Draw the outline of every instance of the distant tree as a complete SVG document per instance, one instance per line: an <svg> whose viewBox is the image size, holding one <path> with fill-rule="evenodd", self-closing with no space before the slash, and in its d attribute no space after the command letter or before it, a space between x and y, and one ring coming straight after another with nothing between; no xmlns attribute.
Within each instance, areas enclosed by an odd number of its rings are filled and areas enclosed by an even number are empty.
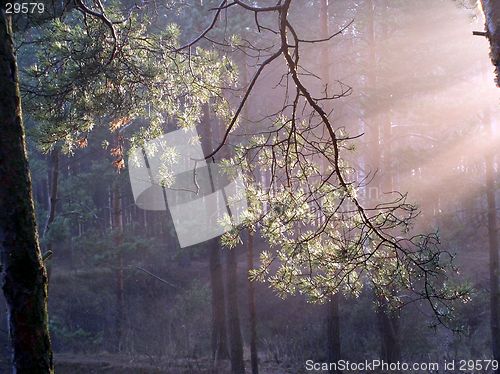
<svg viewBox="0 0 500 374"><path fill-rule="evenodd" d="M331 296L331 300L327 303L326 307L327 313L326 312L327 350L328 360L331 362L338 362L341 358L341 320L340 313L341 293L336 293ZM320 26L320 38L327 39L330 35L330 29L329 0L321 0L318 8L319 12ZM330 66L332 65L331 56L331 47L326 44L321 56L321 77L325 85L331 85L332 83L330 71ZM331 105L329 105L328 111L332 110ZM338 373L338 370L333 370L332 373Z"/></svg>
<svg viewBox="0 0 500 374"><path fill-rule="evenodd" d="M247 299L248 303L248 309L250 329L250 357L252 374L259 374L259 368L258 352L257 341L257 316L256 307L255 284L250 278L247 278L248 290L248 295ZM246 237L247 241L246 243L247 249L247 277L254 268L254 237L255 233L248 229ZM241 82L243 87L248 86L248 67L246 61L243 61L241 68ZM248 121L250 102L243 109L242 116L245 121ZM251 159L250 153L247 158ZM248 126L248 122L244 124Z"/></svg>
<svg viewBox="0 0 500 374"><path fill-rule="evenodd" d="M379 29L375 20L378 11L384 12L387 6L386 2L380 2L369 0L366 3L366 31L368 46L367 89L370 94L366 101L366 112L369 139L370 143L366 163L371 167L371 182L369 186L375 186L377 193L369 197L370 203L376 206L383 202L384 197L390 194L394 189L392 178L392 149L390 108L385 107L381 78L383 54L380 50L380 40L387 38L387 32ZM380 337L380 358L387 362L396 362L400 360L401 352L399 330L400 323L398 311L390 308L385 298L376 291L374 296ZM387 19L386 14L382 12L381 19Z"/></svg>
<svg viewBox="0 0 500 374"><path fill-rule="evenodd" d="M115 320L115 343L113 348L117 352L121 352L123 347L123 343L125 316L125 300L124 279L123 246L124 227L123 223L122 200L122 193L117 180L115 182L111 188L112 212L112 225L114 244L116 247L117 255L115 267L116 275L116 284L115 293L116 297Z"/></svg>
<svg viewBox="0 0 500 374"><path fill-rule="evenodd" d="M241 246L230 249L228 252L226 266L227 264L227 309L228 327L230 348L231 370L232 374L245 374L245 366L243 354L243 345L239 313L238 298L239 289L238 285L237 268L237 251Z"/></svg>

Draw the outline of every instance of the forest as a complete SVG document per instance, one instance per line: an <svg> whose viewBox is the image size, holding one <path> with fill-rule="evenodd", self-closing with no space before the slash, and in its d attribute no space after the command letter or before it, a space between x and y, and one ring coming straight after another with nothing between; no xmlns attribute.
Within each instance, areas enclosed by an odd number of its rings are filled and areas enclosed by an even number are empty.
<svg viewBox="0 0 500 374"><path fill-rule="evenodd" d="M162 374L443 373L500 373L500 270L499 266L500 159L500 0L76 0L0 1L0 257L1 279L0 373L33 374Z"/></svg>

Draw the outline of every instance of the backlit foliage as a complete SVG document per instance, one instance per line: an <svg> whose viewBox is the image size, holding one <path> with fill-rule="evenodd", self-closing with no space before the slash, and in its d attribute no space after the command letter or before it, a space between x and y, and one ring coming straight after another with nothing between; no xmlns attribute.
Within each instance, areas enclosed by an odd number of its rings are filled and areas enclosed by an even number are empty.
<svg viewBox="0 0 500 374"><path fill-rule="evenodd" d="M236 79L236 71L230 59L213 51L195 48L188 52L174 52L178 46L179 28L172 23L162 32L150 32L151 22L147 17L133 14L128 20L115 25L117 41L110 37L108 28L99 20L76 13L63 20L57 20L34 31L39 34L33 42L37 45L37 62L26 71L27 77L22 88L27 98L28 112L40 123L37 132L43 150L48 151L57 141L63 141L65 151L72 152L95 126L108 126L111 132L120 132L131 124L130 140L133 145L163 134L165 122L174 122L181 127L192 127L199 121L202 105L211 100L217 115L224 118L231 114L228 104L222 95L224 87L232 87Z"/></svg>

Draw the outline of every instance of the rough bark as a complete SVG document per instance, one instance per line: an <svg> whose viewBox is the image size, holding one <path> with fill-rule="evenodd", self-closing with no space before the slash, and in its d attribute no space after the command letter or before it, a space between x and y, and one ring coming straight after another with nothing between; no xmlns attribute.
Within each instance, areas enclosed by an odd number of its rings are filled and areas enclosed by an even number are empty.
<svg viewBox="0 0 500 374"><path fill-rule="evenodd" d="M490 45L491 50L490 54L491 60L495 68L496 76L496 80L497 86L500 86L500 1L496 0L481 0L482 6L483 11L485 16L485 27Z"/></svg>
<svg viewBox="0 0 500 374"><path fill-rule="evenodd" d="M13 372L21 374L53 373L53 365L51 345L48 329L47 298L47 275L42 261L34 213L31 182L27 159L16 58L13 43L12 19L6 16L2 8L0 12L0 185L0 244L3 288L9 315L9 329L13 352Z"/></svg>

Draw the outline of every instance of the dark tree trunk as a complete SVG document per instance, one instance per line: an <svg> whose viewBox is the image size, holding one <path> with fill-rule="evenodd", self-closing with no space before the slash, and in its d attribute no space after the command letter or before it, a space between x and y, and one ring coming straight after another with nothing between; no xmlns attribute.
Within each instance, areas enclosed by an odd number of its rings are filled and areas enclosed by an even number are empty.
<svg viewBox="0 0 500 374"><path fill-rule="evenodd" d="M237 275L237 252L240 246L238 246L227 251L227 304L228 325L229 333L230 350L231 370L232 374L245 374L245 370L243 354L243 344L240 323L238 301L238 289L239 291Z"/></svg>
<svg viewBox="0 0 500 374"><path fill-rule="evenodd" d="M225 297L223 275L221 256L221 249L217 238L215 238L206 243L209 250L210 280L212 292L212 351L214 362L217 363L221 359L229 358L227 342L226 317L225 304Z"/></svg>
<svg viewBox="0 0 500 374"><path fill-rule="evenodd" d="M400 360L401 353L400 349L399 332L399 320L397 314L389 309L385 301L379 299L379 305L377 309L378 324L381 338L381 360L391 363L394 363Z"/></svg>
<svg viewBox="0 0 500 374"><path fill-rule="evenodd" d="M341 358L341 350L340 329L339 294L332 295L331 301L326 305L327 309L327 353L329 362L338 362ZM332 370L331 373L340 373L340 370Z"/></svg>
<svg viewBox="0 0 500 374"><path fill-rule="evenodd" d="M116 264L116 301L115 324L115 342L114 349L117 353L122 351L123 333L125 316L124 305L124 292L123 259L122 251L123 237L122 199L121 192L117 180L112 190L112 218L114 243L117 251Z"/></svg>
<svg viewBox="0 0 500 374"><path fill-rule="evenodd" d="M9 329L13 351L13 372L21 374L53 373L53 366L51 344L48 331L47 296L47 276L42 260L38 241L32 196L31 181L28 166L23 127L16 58L13 43L12 21L1 9L0 14L0 179L0 244L2 268L3 291L7 302L9 317Z"/></svg>
<svg viewBox="0 0 500 374"><path fill-rule="evenodd" d="M59 173L59 151L56 147L50 152L49 163L48 179L49 183L49 194L48 198L49 206L49 212L45 226L43 232L43 238L46 239L45 252L44 257L52 256L52 242L47 237L50 228L55 219L56 213L57 197L58 193ZM46 263L48 283L50 281L51 270L50 261Z"/></svg>
<svg viewBox="0 0 500 374"><path fill-rule="evenodd" d="M225 310L226 301L221 256L222 250L217 237L206 242L209 254L210 281L212 293L212 355L216 369L220 360L229 358L227 339L226 316L226 308ZM202 147L205 154L212 152L212 125L208 105L204 106L204 119L203 126L199 132L201 136ZM212 189L215 187L212 184Z"/></svg>
<svg viewBox="0 0 500 374"><path fill-rule="evenodd" d="M248 292L247 296L250 328L250 346L251 366L252 374L258 374L259 370L257 343L257 320L255 294L255 283L248 278ZM247 277L250 273L250 271L254 269L254 233L247 229ZM242 60L241 74L243 87L247 87L249 83L248 74L248 68L246 58ZM248 115L250 103L250 98L242 109L242 120L247 121L249 120ZM247 155L248 162L251 162L251 151Z"/></svg>
<svg viewBox="0 0 500 374"><path fill-rule="evenodd" d="M223 358L224 351L227 346L225 324L227 315L227 324L229 341L229 356L231 363L231 368L232 374L244 374L243 347L240 325L238 305L237 266L236 249L228 251L226 263L226 284L227 298L224 294L223 279L221 260L222 249L218 238L214 238L211 242L210 249L210 262L212 289L213 296L212 300L212 304L214 320L214 328L217 339L216 342L217 346L216 357ZM216 123L211 121L208 104L204 109L205 125L201 134L206 138L206 142L202 142L204 154L212 151L212 137L217 139L217 130ZM214 186L212 181L212 190L214 190ZM223 311L227 306L225 315Z"/></svg>
<svg viewBox="0 0 500 374"><path fill-rule="evenodd" d="M489 40L491 49L490 55L492 62L495 67L496 73L496 82L499 87L500 85L500 1L496 0L481 0L482 6L484 12L485 18L485 27L487 32L487 36Z"/></svg>
<svg viewBox="0 0 500 374"><path fill-rule="evenodd" d="M59 151L56 147L50 152L49 165L49 190L49 212L43 233L44 237L47 234L51 224L52 224L55 219L56 213L57 196L58 192L59 168ZM51 249L49 244L47 249Z"/></svg>
<svg viewBox="0 0 500 374"><path fill-rule="evenodd" d="M488 211L487 217L488 225L489 253L490 287L490 322L492 345L493 358L500 361L500 342L499 309L500 292L499 287L499 256L498 227L496 200L496 193L494 165L494 156L491 151L485 156L486 186L486 192Z"/></svg>
<svg viewBox="0 0 500 374"><path fill-rule="evenodd" d="M250 322L250 340L251 362L252 374L258 374L258 363L257 340L257 321L256 314L255 291L255 287L254 282L248 279L248 303ZM247 256L248 272L254 269L254 264L253 233L248 230L247 232L248 236L247 249Z"/></svg>

